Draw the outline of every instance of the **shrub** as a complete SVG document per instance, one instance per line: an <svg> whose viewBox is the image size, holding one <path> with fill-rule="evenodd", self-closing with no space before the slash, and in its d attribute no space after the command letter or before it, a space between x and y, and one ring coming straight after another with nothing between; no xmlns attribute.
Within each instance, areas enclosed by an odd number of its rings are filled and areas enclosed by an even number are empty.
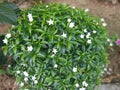
<svg viewBox="0 0 120 90"><path fill-rule="evenodd" d="M93 90L96 84L99 84L104 68L108 62L107 58L108 56L106 51L110 43L111 47L113 45L108 38L108 34L105 28L106 24L104 20L90 14L88 9L84 10L75 8L76 7L71 7L67 5L57 4L50 4L48 5L43 5L41 6L37 5L30 9L25 10L21 12L22 14L18 21L18 25L10 30L10 31L5 37L3 41L7 45L3 47L4 51L4 54L8 54L13 57L14 63L10 66L9 64L8 72L13 75L15 75L17 82L21 89L38 90L79 90Z"/></svg>

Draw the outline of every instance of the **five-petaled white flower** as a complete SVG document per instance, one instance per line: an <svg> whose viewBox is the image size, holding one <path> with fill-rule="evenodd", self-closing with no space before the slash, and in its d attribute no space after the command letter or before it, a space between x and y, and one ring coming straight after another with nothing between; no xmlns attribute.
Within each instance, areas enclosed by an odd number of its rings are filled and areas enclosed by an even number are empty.
<svg viewBox="0 0 120 90"><path fill-rule="evenodd" d="M54 47L52 52L55 54L57 53L57 49L55 48Z"/></svg>
<svg viewBox="0 0 120 90"><path fill-rule="evenodd" d="M87 29L84 29L84 32L87 33Z"/></svg>
<svg viewBox="0 0 120 90"><path fill-rule="evenodd" d="M69 25L70 28L73 28L75 26L74 22L71 22Z"/></svg>
<svg viewBox="0 0 120 90"><path fill-rule="evenodd" d="M12 65L8 65L9 69L11 66Z"/></svg>
<svg viewBox="0 0 120 90"><path fill-rule="evenodd" d="M93 30L94 35L97 31Z"/></svg>
<svg viewBox="0 0 120 90"><path fill-rule="evenodd" d="M88 44L92 43L90 39L88 40L87 41Z"/></svg>
<svg viewBox="0 0 120 90"><path fill-rule="evenodd" d="M24 85L23 81L22 83L21 81L20 86L23 87Z"/></svg>
<svg viewBox="0 0 120 90"><path fill-rule="evenodd" d="M32 80L36 80L36 77L34 76L32 76Z"/></svg>
<svg viewBox="0 0 120 90"><path fill-rule="evenodd" d="M70 17L68 20L67 18L67 22L71 22L71 21Z"/></svg>
<svg viewBox="0 0 120 90"><path fill-rule="evenodd" d="M90 38L90 36L88 35L86 35L86 38Z"/></svg>
<svg viewBox="0 0 120 90"><path fill-rule="evenodd" d="M54 21L51 19L48 21L47 21L49 25L53 25Z"/></svg>
<svg viewBox="0 0 120 90"><path fill-rule="evenodd" d="M26 76L27 78L28 74L26 71L25 71L23 72L24 76Z"/></svg>
<svg viewBox="0 0 120 90"><path fill-rule="evenodd" d="M39 82L36 80L35 79L34 84L37 84Z"/></svg>
<svg viewBox="0 0 120 90"><path fill-rule="evenodd" d="M104 18L101 18L101 21L104 22L105 21Z"/></svg>
<svg viewBox="0 0 120 90"><path fill-rule="evenodd" d="M104 23L101 24L105 27L106 25L107 27L107 23L104 22Z"/></svg>
<svg viewBox="0 0 120 90"><path fill-rule="evenodd" d="M82 34L81 33L80 38L84 38L84 35Z"/></svg>
<svg viewBox="0 0 120 90"><path fill-rule="evenodd" d="M6 38L10 38L11 36L11 34L9 32L7 35L6 33Z"/></svg>
<svg viewBox="0 0 120 90"><path fill-rule="evenodd" d="M33 49L33 47L32 46L28 46L27 49L27 51L32 51Z"/></svg>
<svg viewBox="0 0 120 90"><path fill-rule="evenodd" d="M17 71L17 74L20 74L20 71Z"/></svg>
<svg viewBox="0 0 120 90"><path fill-rule="evenodd" d="M80 90L86 90L86 88L82 88L84 87L80 88L78 89Z"/></svg>
<svg viewBox="0 0 120 90"><path fill-rule="evenodd" d="M46 5L46 8L48 8L48 5Z"/></svg>
<svg viewBox="0 0 120 90"><path fill-rule="evenodd" d="M73 72L77 72L77 68L75 67L73 67Z"/></svg>
<svg viewBox="0 0 120 90"><path fill-rule="evenodd" d="M5 38L3 41L3 43L8 44L8 40Z"/></svg>
<svg viewBox="0 0 120 90"><path fill-rule="evenodd" d="M68 35L63 32L63 34L61 36L64 38L68 37L66 36Z"/></svg>
<svg viewBox="0 0 120 90"><path fill-rule="evenodd" d="M79 85L77 82L75 85L78 89Z"/></svg>
<svg viewBox="0 0 120 90"><path fill-rule="evenodd" d="M111 41L110 46L113 46L113 43Z"/></svg>
<svg viewBox="0 0 120 90"><path fill-rule="evenodd" d="M89 11L88 7L86 10L85 8L85 12L89 12Z"/></svg>
<svg viewBox="0 0 120 90"><path fill-rule="evenodd" d="M32 23L33 19L32 14L28 13L28 15L27 15L30 23L31 21Z"/></svg>
<svg viewBox="0 0 120 90"><path fill-rule="evenodd" d="M82 85L86 87L88 86L88 85L85 80L84 82L83 80Z"/></svg>
<svg viewBox="0 0 120 90"><path fill-rule="evenodd" d="M75 9L75 6L71 7L74 9Z"/></svg>
<svg viewBox="0 0 120 90"><path fill-rule="evenodd" d="M54 68L57 68L59 66L56 64L55 63Z"/></svg>
<svg viewBox="0 0 120 90"><path fill-rule="evenodd" d="M107 68L104 68L104 71L107 71Z"/></svg>
<svg viewBox="0 0 120 90"><path fill-rule="evenodd" d="M25 82L29 80L28 79L26 76L24 79Z"/></svg>
<svg viewBox="0 0 120 90"><path fill-rule="evenodd" d="M108 37L107 41L110 42L110 39Z"/></svg>

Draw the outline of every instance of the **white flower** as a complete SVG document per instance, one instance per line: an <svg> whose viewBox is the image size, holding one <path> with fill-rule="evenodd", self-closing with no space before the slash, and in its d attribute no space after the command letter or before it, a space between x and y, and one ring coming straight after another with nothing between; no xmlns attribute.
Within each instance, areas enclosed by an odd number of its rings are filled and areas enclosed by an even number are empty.
<svg viewBox="0 0 120 90"><path fill-rule="evenodd" d="M75 26L74 23L75 22L71 22L69 25L70 28L73 28Z"/></svg>
<svg viewBox="0 0 120 90"><path fill-rule="evenodd" d="M88 35L86 35L86 38L90 38L90 36Z"/></svg>
<svg viewBox="0 0 120 90"><path fill-rule="evenodd" d="M77 72L77 68L75 67L73 67L73 72Z"/></svg>
<svg viewBox="0 0 120 90"><path fill-rule="evenodd" d="M28 15L27 15L30 23L31 21L32 23L33 19L32 14L28 13Z"/></svg>
<svg viewBox="0 0 120 90"><path fill-rule="evenodd" d="M89 37L91 35L89 31L87 34Z"/></svg>
<svg viewBox="0 0 120 90"><path fill-rule="evenodd" d="M34 76L32 76L32 80L35 80L37 78Z"/></svg>
<svg viewBox="0 0 120 90"><path fill-rule="evenodd" d="M26 76L24 79L25 82L29 80L28 79Z"/></svg>
<svg viewBox="0 0 120 90"><path fill-rule="evenodd" d="M35 79L34 84L37 84L39 82L36 80Z"/></svg>
<svg viewBox="0 0 120 90"><path fill-rule="evenodd" d="M104 68L104 71L107 71L107 68Z"/></svg>
<svg viewBox="0 0 120 90"><path fill-rule="evenodd" d="M53 25L54 21L50 19L51 20L47 21L49 25Z"/></svg>
<svg viewBox="0 0 120 90"><path fill-rule="evenodd" d="M104 18L101 18L101 21L104 22L105 21Z"/></svg>
<svg viewBox="0 0 120 90"><path fill-rule="evenodd" d="M86 90L86 88L82 88L84 87L80 88L78 89L80 90Z"/></svg>
<svg viewBox="0 0 120 90"><path fill-rule="evenodd" d="M88 42L86 43L90 43L88 44L92 43L90 39L86 41Z"/></svg>
<svg viewBox="0 0 120 90"><path fill-rule="evenodd" d="M54 68L57 68L59 66L56 64L55 63Z"/></svg>
<svg viewBox="0 0 120 90"><path fill-rule="evenodd" d="M51 57L53 58L55 55L56 54L52 54Z"/></svg>
<svg viewBox="0 0 120 90"><path fill-rule="evenodd" d="M110 39L108 37L107 41L110 42Z"/></svg>
<svg viewBox="0 0 120 90"><path fill-rule="evenodd" d="M85 12L89 12L89 11L88 7L86 10L85 8Z"/></svg>
<svg viewBox="0 0 120 90"><path fill-rule="evenodd" d="M90 38L90 35L92 34L88 33L87 32L86 38Z"/></svg>
<svg viewBox="0 0 120 90"><path fill-rule="evenodd" d="M28 74L25 70L23 73L27 78Z"/></svg>
<svg viewBox="0 0 120 90"><path fill-rule="evenodd" d="M57 53L57 49L55 48L54 47L52 52L55 54Z"/></svg>
<svg viewBox="0 0 120 90"><path fill-rule="evenodd" d="M20 82L20 86L23 87L24 85L23 81L21 84Z"/></svg>
<svg viewBox="0 0 120 90"><path fill-rule="evenodd" d="M11 66L12 65L8 65L9 69Z"/></svg>
<svg viewBox="0 0 120 90"><path fill-rule="evenodd" d="M17 71L17 74L20 74L20 71Z"/></svg>
<svg viewBox="0 0 120 90"><path fill-rule="evenodd" d="M101 73L104 74L106 72L102 71Z"/></svg>
<svg viewBox="0 0 120 90"><path fill-rule="evenodd" d="M113 43L111 41L110 46L113 46Z"/></svg>
<svg viewBox="0 0 120 90"><path fill-rule="evenodd" d="M84 32L87 33L87 29L84 29Z"/></svg>
<svg viewBox="0 0 120 90"><path fill-rule="evenodd" d="M63 33L61 36L64 38L68 37L67 36L67 34Z"/></svg>
<svg viewBox="0 0 120 90"><path fill-rule="evenodd" d="M8 40L5 38L3 41L3 43L8 44Z"/></svg>
<svg viewBox="0 0 120 90"><path fill-rule="evenodd" d="M79 85L77 82L75 85L78 89Z"/></svg>
<svg viewBox="0 0 120 90"><path fill-rule="evenodd" d="M85 80L84 82L83 80L82 85L86 87L88 86L88 85Z"/></svg>
<svg viewBox="0 0 120 90"><path fill-rule="evenodd" d="M27 49L27 51L32 51L33 49L33 47L32 46L28 46Z"/></svg>
<svg viewBox="0 0 120 90"><path fill-rule="evenodd" d="M93 30L94 35L97 31Z"/></svg>
<svg viewBox="0 0 120 90"><path fill-rule="evenodd" d="M46 5L46 8L48 8L48 5Z"/></svg>
<svg viewBox="0 0 120 90"><path fill-rule="evenodd" d="M84 35L82 34L81 33L80 38L84 38Z"/></svg>
<svg viewBox="0 0 120 90"><path fill-rule="evenodd" d="M71 7L74 9L75 9L75 6Z"/></svg>
<svg viewBox="0 0 120 90"><path fill-rule="evenodd" d="M104 22L104 23L101 24L105 27L106 25L107 27L107 23Z"/></svg>
<svg viewBox="0 0 120 90"><path fill-rule="evenodd" d="M28 13L27 17L28 15L28 18L30 18L32 17L32 14Z"/></svg>
<svg viewBox="0 0 120 90"><path fill-rule="evenodd" d="M32 22L33 20L33 18L29 18L29 21Z"/></svg>
<svg viewBox="0 0 120 90"><path fill-rule="evenodd" d="M6 33L6 38L10 38L11 36L11 34L9 32L7 35Z"/></svg>
<svg viewBox="0 0 120 90"><path fill-rule="evenodd" d="M96 23L97 26L99 23Z"/></svg>
<svg viewBox="0 0 120 90"><path fill-rule="evenodd" d="M70 17L68 20L67 18L67 22L71 22L71 21Z"/></svg>

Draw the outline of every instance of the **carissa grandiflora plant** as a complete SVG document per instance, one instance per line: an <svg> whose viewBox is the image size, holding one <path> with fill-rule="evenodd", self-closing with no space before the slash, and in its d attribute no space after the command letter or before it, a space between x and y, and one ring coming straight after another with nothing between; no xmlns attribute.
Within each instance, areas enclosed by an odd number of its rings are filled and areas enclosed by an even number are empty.
<svg viewBox="0 0 120 90"><path fill-rule="evenodd" d="M27 9L21 12L21 16L18 20L18 25L10 29L9 33L5 35L5 39L2 41L7 45L3 47L5 56L7 54L13 58L14 61L15 62L8 66L8 70L9 74L16 76L16 81L20 89L25 90L23 89L34 90L93 90L94 86L100 83L102 74L104 69L107 65L108 61L107 48L111 45L112 47L112 42L108 38L109 36L105 26L107 25L104 20L98 17L93 16L89 13L89 9L85 9L85 10L72 7L68 5L57 4L53 3L54 4L42 5L37 5L30 9Z"/></svg>

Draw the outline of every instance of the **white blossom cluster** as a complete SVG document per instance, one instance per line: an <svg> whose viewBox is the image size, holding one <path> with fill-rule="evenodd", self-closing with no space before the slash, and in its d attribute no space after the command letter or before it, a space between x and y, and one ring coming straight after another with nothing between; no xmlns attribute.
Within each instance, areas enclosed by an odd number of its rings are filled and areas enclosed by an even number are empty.
<svg viewBox="0 0 120 90"><path fill-rule="evenodd" d="M8 32L5 36L4 40L3 38L3 43L7 45L8 44L8 40L11 36L10 32L9 34Z"/></svg>
<svg viewBox="0 0 120 90"><path fill-rule="evenodd" d="M83 81L82 84L82 85L81 89L79 83L76 83L75 86L77 88L79 88L79 90L86 90L87 86L88 88L88 83L85 82L87 81Z"/></svg>

